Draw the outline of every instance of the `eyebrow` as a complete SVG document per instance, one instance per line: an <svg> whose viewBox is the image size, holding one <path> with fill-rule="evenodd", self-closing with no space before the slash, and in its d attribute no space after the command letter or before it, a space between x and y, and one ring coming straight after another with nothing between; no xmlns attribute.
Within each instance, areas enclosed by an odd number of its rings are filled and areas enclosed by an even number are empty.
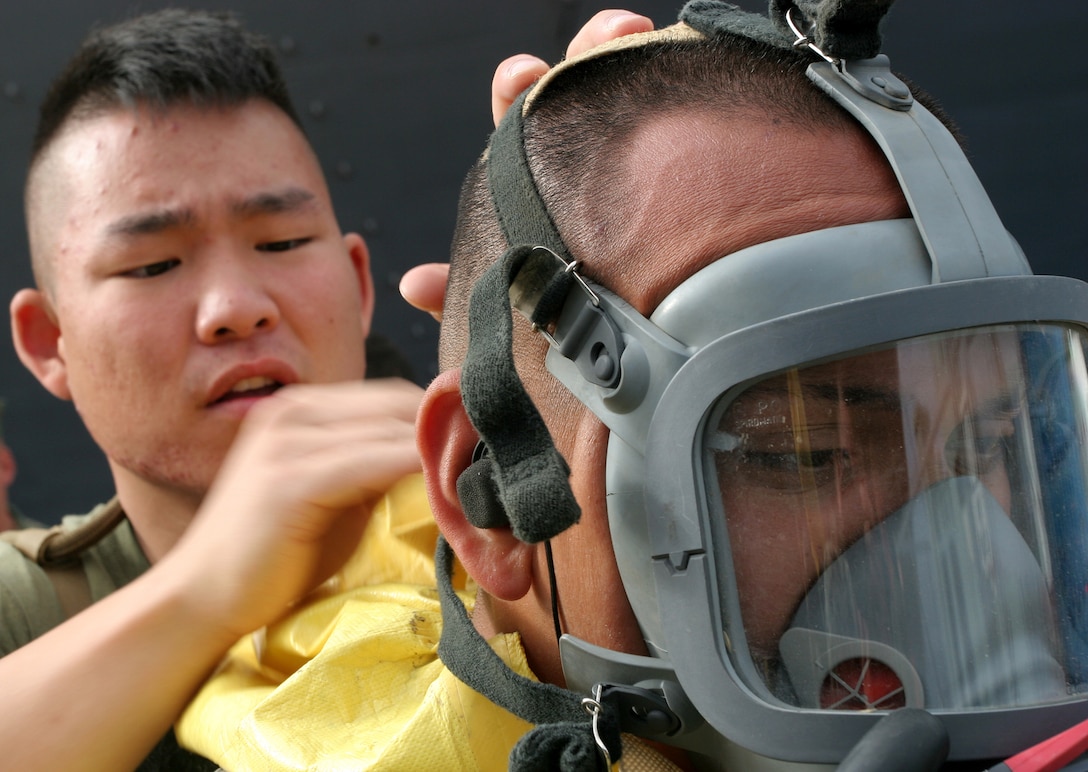
<svg viewBox="0 0 1088 772"><path fill-rule="evenodd" d="M312 208L316 201L316 196L308 190L297 187L291 187L278 191L260 193L237 202L232 207L232 212L237 216L243 218L255 217L260 215L299 211Z"/></svg>
<svg viewBox="0 0 1088 772"><path fill-rule="evenodd" d="M195 220L195 215L190 209L164 209L125 216L115 221L108 226L107 233L112 236L137 236L153 234L190 224Z"/></svg>
<svg viewBox="0 0 1088 772"><path fill-rule="evenodd" d="M850 405L876 405L891 408L899 408L901 403L899 391L891 391L884 389L861 386L842 385L831 383L825 384L802 384L802 391L817 398L836 402L841 400Z"/></svg>
<svg viewBox="0 0 1088 772"><path fill-rule="evenodd" d="M234 202L231 206L231 213L242 220L263 215L300 211L312 208L317 197L310 191L297 187L290 187L279 191L263 192ZM160 233L176 228L193 225L197 218L195 212L188 208L171 209L167 208L122 217L110 224L106 231L112 236L133 237Z"/></svg>

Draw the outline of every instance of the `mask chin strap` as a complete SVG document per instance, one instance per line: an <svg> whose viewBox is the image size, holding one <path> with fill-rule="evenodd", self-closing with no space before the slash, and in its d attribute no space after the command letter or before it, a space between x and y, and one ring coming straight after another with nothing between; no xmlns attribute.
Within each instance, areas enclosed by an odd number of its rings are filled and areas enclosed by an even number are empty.
<svg viewBox="0 0 1088 772"><path fill-rule="evenodd" d="M580 510L568 483L569 467L556 449L544 422L514 368L511 303L526 310L535 327L544 328L558 315L573 280L571 273L538 270L539 261L529 260L539 243L566 252L535 186L523 149L521 119L524 94L513 106L491 140L489 170L493 199L508 243L514 246L477 281L470 298L469 347L462 371L461 388L465 410L486 446L492 481L515 537L526 543L544 542L578 522ZM554 685L537 682L514 673L480 636L452 587L453 549L440 537L436 555L436 572L444 623L438 649L439 657L456 677L500 706L537 726L519 741L508 760L512 770L565 770L608 769L621 755L620 729L616 709Z"/></svg>
<svg viewBox="0 0 1088 772"><path fill-rule="evenodd" d="M443 619L443 628L438 648L439 657L454 675L501 707L536 726L521 738L511 753L508 767L519 772L549 772L556 769L571 772L583 770L608 770L621 754L620 726L616 711L607 704L594 700L585 700L575 693L554 685L531 680L512 671L477 632L463 604L452 587L453 551L441 536L436 553L436 569Z"/></svg>

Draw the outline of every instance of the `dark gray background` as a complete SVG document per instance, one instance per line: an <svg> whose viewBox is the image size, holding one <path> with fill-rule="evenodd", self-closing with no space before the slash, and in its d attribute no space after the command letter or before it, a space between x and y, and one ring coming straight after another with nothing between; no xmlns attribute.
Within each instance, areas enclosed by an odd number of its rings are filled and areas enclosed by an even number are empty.
<svg viewBox="0 0 1088 772"><path fill-rule="evenodd" d="M375 328L407 353L421 383L433 375L437 327L430 318L405 306L395 289L400 276L412 264L445 259L460 180L490 132L489 84L496 63L521 50L555 60L579 26L606 3L571 0L426 0L406 3L383 0L235 0L190 3L193 7L231 9L279 45L292 92L329 177L343 227L363 233L370 247L378 292ZM1088 117L1088 66L1082 40L1088 28L1088 2L1065 0L1031 8L1011 0L900 0L885 23L885 50L896 67L932 92L962 126L974 164L1008 227L1022 243L1037 272L1088 277L1081 255L1088 231L1088 166L1084 135ZM186 3L124 0L5 0L0 10L0 293L5 300L30 281L22 219L21 189L37 104L47 85L92 23L120 19L130 12ZM112 494L107 467L70 406L49 396L14 357L6 312L0 330L0 394L6 401L5 434L21 465L11 497L24 512L46 522L68 512L83 511ZM615 0L615 5L646 13L660 25L673 21L683 0ZM762 0L744 0L742 7L763 11Z"/></svg>

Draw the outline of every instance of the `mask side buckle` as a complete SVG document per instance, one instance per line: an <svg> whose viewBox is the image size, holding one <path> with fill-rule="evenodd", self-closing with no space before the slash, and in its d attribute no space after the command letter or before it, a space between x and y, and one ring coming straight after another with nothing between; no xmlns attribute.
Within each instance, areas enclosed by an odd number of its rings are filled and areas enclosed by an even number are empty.
<svg viewBox="0 0 1088 772"><path fill-rule="evenodd" d="M620 360L624 346L618 327L601 309L600 298L578 272L579 261L568 262L547 247L537 246L532 250L510 287L511 304L533 324L534 331L541 333L560 354L574 363L585 380L604 389L614 388L620 380ZM569 293L572 280L587 298L573 315L559 312L564 308L559 295Z"/></svg>

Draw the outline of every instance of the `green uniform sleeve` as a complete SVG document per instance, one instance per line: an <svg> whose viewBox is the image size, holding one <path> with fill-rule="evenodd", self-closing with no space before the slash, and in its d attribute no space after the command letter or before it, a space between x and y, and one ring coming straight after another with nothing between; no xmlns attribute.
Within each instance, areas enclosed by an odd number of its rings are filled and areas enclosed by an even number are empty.
<svg viewBox="0 0 1088 772"><path fill-rule="evenodd" d="M9 544L0 542L0 656L4 656L56 626L65 619L59 602L44 571Z"/></svg>

